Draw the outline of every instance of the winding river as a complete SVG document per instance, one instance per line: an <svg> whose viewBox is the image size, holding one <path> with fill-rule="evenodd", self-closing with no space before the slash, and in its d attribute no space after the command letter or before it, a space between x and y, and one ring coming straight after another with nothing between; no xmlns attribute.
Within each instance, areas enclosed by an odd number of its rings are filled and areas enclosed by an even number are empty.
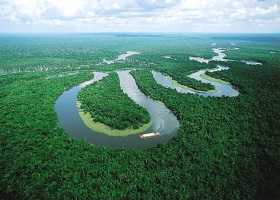
<svg viewBox="0 0 280 200"><path fill-rule="evenodd" d="M167 108L148 98L141 92L136 84L134 78L129 73L129 71L117 71L118 75L119 75L121 87L125 93L137 103L147 109L153 122L151 127L145 132L124 137L115 137L96 132L87 127L79 116L79 111L76 105L77 96L80 89L93 82L100 80L108 74L94 71L94 79L81 84L63 93L57 100L55 104L55 109L57 113L59 124L69 135L71 137L78 140L85 138L87 142L99 146L103 145L107 147L114 148L137 149L147 149L155 146L159 143L164 143L171 139L177 132L179 128L179 123L175 116ZM162 134L156 138L148 139L142 139L138 136L143 133L158 132Z"/></svg>
<svg viewBox="0 0 280 200"><path fill-rule="evenodd" d="M172 82L166 76L159 72L153 71L152 72L154 77L158 84L167 87L178 90L177 91L177 92L184 93L188 93L197 94L203 96L209 96L218 97L225 96L234 97L239 95L239 92L236 90L230 85L218 82L205 79L200 76L206 72L206 71L211 72L231 69L229 67L225 66L217 65L217 68L213 69L210 69L200 70L196 72L189 75L188 77L195 79L204 83L208 83L212 84L215 88L216 91L211 93L199 92L198 92L176 85ZM223 57L227 55L224 53L225 49L219 48L215 48L211 50L218 55L215 56L211 59L206 59L199 57L189 57L190 60L195 60L202 63L204 62L207 63L212 60L219 61L229 61Z"/></svg>
<svg viewBox="0 0 280 200"><path fill-rule="evenodd" d="M145 96L139 89L133 77L129 74L129 70L124 71L117 71L120 81L120 86L125 93L138 104L147 109L152 120L152 126L147 131L137 134L121 137L115 137L94 131L86 126L80 117L78 107L76 106L77 96L81 88L96 81L98 81L108 75L107 73L98 72L94 72L94 78L70 89L70 90L64 92L57 100L55 104L55 109L57 113L59 125L69 134L69 136L77 140L84 139L89 143L99 146L104 146L112 148L139 149L147 149L155 146L159 143L164 143L166 142L176 135L179 128L179 122L172 112L162 105ZM207 70L211 72L230 69L226 67L218 65L217 69L201 70L188 76L206 83L210 83L215 86L216 92L212 93L201 93L192 91L174 84L167 77L160 73L155 71L152 71L154 77L157 82L163 86L173 88L182 93L193 93L205 96L214 96L219 97L223 95L228 96L237 96L239 93L230 86L225 84L211 81L201 78L200 74L204 74ZM117 59L108 61L103 60L108 64L124 60L129 56L138 53L129 51L125 54L121 54ZM149 133L151 132L161 132L160 136L150 139L141 139L138 135L145 133ZM212 50L218 54L212 59L225 61L224 57L226 56L223 52L224 50L220 49Z"/></svg>
<svg viewBox="0 0 280 200"><path fill-rule="evenodd" d="M206 71L212 72L224 70L228 70L230 68L228 67L218 65L216 69L202 70L200 70L196 72L189 75L190 78L195 78L193 79L199 80L204 83L208 83L212 84L215 88L216 91L212 93L195 92L195 91L176 85L169 80L166 76L159 72L153 71L152 72L153 75L158 84L167 87L178 90L176 91L182 93L186 93L197 94L203 96L210 96L217 97L226 96L233 97L239 95L239 93L237 90L233 89L231 85L229 85L213 81L207 80L201 77L200 75L205 74Z"/></svg>

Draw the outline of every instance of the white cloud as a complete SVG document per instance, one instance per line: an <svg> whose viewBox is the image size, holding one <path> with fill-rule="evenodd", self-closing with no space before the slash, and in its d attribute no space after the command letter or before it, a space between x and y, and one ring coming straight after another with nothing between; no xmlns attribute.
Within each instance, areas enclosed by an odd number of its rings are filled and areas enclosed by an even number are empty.
<svg viewBox="0 0 280 200"><path fill-rule="evenodd" d="M272 6L271 5L268 9L262 8L261 9L258 5L257 7L252 9L250 13L251 16L263 16L277 13L279 10L278 6L276 4Z"/></svg>
<svg viewBox="0 0 280 200"><path fill-rule="evenodd" d="M184 27L195 31L195 28L200 27L198 30L202 30L206 26L208 31L223 31L222 26L228 27L231 31L239 28L240 31L246 31L245 28L253 24L257 26L270 26L270 29L280 31L279 25L280 15L280 4L279 0L269 0L265 1L253 0L236 0L234 1L228 0L129 0L35 0L0 0L0 22L23 24L44 25L75 26L77 30L81 31L86 30L99 31L94 28L98 26L105 29L114 31L123 29L118 29L114 30L113 27L129 27L145 31L149 26L149 31L153 31L160 27L167 27L169 26L176 27L176 31L188 30Z"/></svg>
<svg viewBox="0 0 280 200"><path fill-rule="evenodd" d="M183 9L199 9L207 5L207 1L205 0L182 0L181 4L179 6Z"/></svg>
<svg viewBox="0 0 280 200"><path fill-rule="evenodd" d="M230 14L230 16L233 20L238 19L245 19L247 16L247 12L245 8L240 8L238 9L234 12L235 13Z"/></svg>
<svg viewBox="0 0 280 200"><path fill-rule="evenodd" d="M66 17L70 17L75 15L84 10L86 3L86 1L80 0L49 0L45 1L45 3L48 7L48 9L59 9L57 10L61 11L62 15Z"/></svg>

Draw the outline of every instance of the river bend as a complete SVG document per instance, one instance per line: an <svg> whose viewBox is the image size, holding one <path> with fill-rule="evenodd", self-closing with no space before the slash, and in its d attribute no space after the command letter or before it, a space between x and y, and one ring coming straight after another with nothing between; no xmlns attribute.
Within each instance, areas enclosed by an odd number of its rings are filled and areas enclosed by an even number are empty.
<svg viewBox="0 0 280 200"><path fill-rule="evenodd" d="M138 134L135 134L123 137L119 137L109 136L105 134L94 131L87 127L79 115L79 111L76 104L77 100L77 95L81 88L96 81L98 81L108 75L107 73L98 72L94 72L94 78L79 85L63 93L57 100L55 104L55 109L57 113L59 124L69 135L71 137L78 140L82 139L86 139L86 141L97 146L103 145L107 147L114 148L137 149L147 149L155 146L159 143L164 143L166 142L176 135L179 128L179 123L177 119L170 110L145 96L139 89L133 77L129 74L129 70L124 71L117 71L120 81L120 86L125 93L138 104L147 109L152 120L152 125L148 130ZM179 92L184 93L189 93L198 94L202 96L214 96L219 97L224 95L227 96L238 96L238 91L234 90L231 85L210 81L202 78L201 75L207 71L211 72L230 69L227 67L218 65L216 69L203 70L190 74L189 77L201 81L205 83L209 83L215 86L216 92L212 93L208 93L196 92L174 84L164 75L159 72L152 71L154 77L158 84L175 89ZM129 56L138 53L129 51L125 54L120 55L117 59L108 61L102 60L108 64L124 60ZM212 60L227 61L223 58L227 55L223 53L224 49L214 49L212 50L219 55L214 56ZM150 139L142 139L138 136L144 133L149 133L151 132L161 132L160 136ZM208 62L208 60L201 58L195 58L193 57L189 59L197 59L198 62Z"/></svg>
<svg viewBox="0 0 280 200"><path fill-rule="evenodd" d="M55 109L57 113L59 124L68 134L72 138L79 140L84 138L88 142L97 146L103 145L107 147L114 148L137 149L147 149L155 146L159 143L165 143L177 134L179 127L179 123L175 116L167 108L148 98L141 92L136 84L134 78L129 73L129 71L117 71L120 79L121 87L125 93L137 103L147 109L152 119L152 125L148 130L141 133L122 137L109 136L105 134L94 131L87 127L79 115L79 111L76 105L77 97L78 93L82 87L94 82L100 80L108 74L94 71L94 79L83 83L78 86L74 87L68 91L65 91L57 100L55 104ZM141 139L139 136L144 133L157 132L161 132L160 136L150 139Z"/></svg>

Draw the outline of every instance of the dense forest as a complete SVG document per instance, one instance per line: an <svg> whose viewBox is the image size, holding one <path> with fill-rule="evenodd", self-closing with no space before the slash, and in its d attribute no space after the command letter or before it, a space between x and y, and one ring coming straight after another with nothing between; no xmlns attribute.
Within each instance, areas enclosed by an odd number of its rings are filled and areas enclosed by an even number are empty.
<svg viewBox="0 0 280 200"><path fill-rule="evenodd" d="M151 37L143 35L118 35L114 34L102 35L3 35L0 39L0 102L1 106L0 119L0 199L279 199L280 153L279 149L280 139L279 135L280 125L280 58L279 53L271 54L270 51L280 52L280 44L268 35L262 36L268 38L265 42L243 40L241 35L228 38L224 35L217 37L210 35L203 36L187 35L158 35ZM142 92L151 98L160 101L176 115L180 124L180 128L176 136L167 142L146 150L122 149L113 149L88 143L84 140L74 140L59 126L54 104L63 91L92 78L91 70L112 71L122 68L136 68L141 70L131 72ZM236 97L204 97L194 94L181 94L175 90L163 87L154 80L151 70L156 70L167 74L182 84L188 79L186 75L199 69L213 67L221 62L213 61L208 65L196 63L188 60L188 56L213 57L211 42L225 48L233 48L230 44L232 40L239 46L239 51L226 51L227 58L235 61L222 62L230 67L230 70L211 73L207 72L209 76L230 82L241 94ZM109 87L97 88L103 84L114 84L119 91L119 83L114 72L109 77L82 90L80 96L88 90L101 91ZM102 59L115 59L120 53L128 50L138 51L142 54L130 56L126 62L111 64L101 63ZM259 60L263 65L250 66L238 60ZM167 54L174 59L164 59ZM59 75L65 71L64 77Z"/></svg>
<svg viewBox="0 0 280 200"><path fill-rule="evenodd" d="M256 198L256 191L260 192L259 196L265 191L276 191L279 186L279 153L279 131L280 129L279 116L280 103L278 98L280 85L278 81L279 75L279 71L278 67L271 67L271 71L254 69L243 64L242 69L235 67L228 73L224 71L219 73L227 74L228 80L233 80L230 77L239 75L239 82L244 86L240 89L245 95L241 94L239 97L233 98L225 97L221 99L215 98L201 98L195 95L182 95L178 98L175 91L168 91L168 89L158 86L153 79L152 74L146 71L136 71L132 73L136 79L139 86L144 93L152 97L165 103L179 119L181 127L181 131L175 139L180 144L180 148L186 149L188 159L193 159L193 162L202 165L208 166L210 170L205 174L202 173L198 176L205 181L204 184L209 180L210 181L205 187L215 188L216 184L214 180L219 180L225 183L220 183L220 187L228 181L235 186L239 184L243 187L245 193L235 194L231 192L232 198L241 198L245 196L248 198ZM258 89L256 82L266 83L267 75L272 79L262 89ZM240 77L240 71L244 72L244 69L249 72ZM223 188L228 194L232 188ZM259 185L263 188L259 191ZM236 177L231 180L227 178ZM213 172L211 167L215 167ZM261 184L266 181L265 185Z"/></svg>
<svg viewBox="0 0 280 200"><path fill-rule="evenodd" d="M98 82L92 84L82 89L79 94L78 99L82 103L81 108L85 113L89 112L91 114L93 122L100 122L105 124L113 129L123 130L129 128L137 129L144 124L148 124L151 119L147 110L142 107L134 102L126 93L124 93L120 87L120 82L117 73L113 72L109 76Z"/></svg>

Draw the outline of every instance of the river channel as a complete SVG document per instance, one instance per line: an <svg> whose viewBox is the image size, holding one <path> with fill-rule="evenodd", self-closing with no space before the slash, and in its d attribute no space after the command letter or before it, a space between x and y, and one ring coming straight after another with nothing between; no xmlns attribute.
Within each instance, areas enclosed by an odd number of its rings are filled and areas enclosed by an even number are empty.
<svg viewBox="0 0 280 200"><path fill-rule="evenodd" d="M189 93L196 94L207 97L208 96L218 97L225 96L234 97L239 95L239 92L232 87L231 85L205 79L200 76L206 72L206 71L211 72L226 70L229 70L230 68L226 66L217 65L217 68L213 69L210 69L200 70L196 72L189 75L188 77L195 79L204 83L209 83L215 87L215 92L208 93L206 92L197 92L177 85L170 81L166 76L159 72L153 71L152 72L154 77L158 84L167 87L178 90L177 91L177 92L184 93ZM223 52L227 49L217 48L215 48L211 50L218 55L215 56L211 59L206 59L199 57L189 57L190 60L195 60L201 63L205 62L206 63L207 63L212 60L219 61L229 61L223 57L227 55Z"/></svg>
<svg viewBox="0 0 280 200"><path fill-rule="evenodd" d="M98 81L108 75L107 73L98 72L94 72L94 78L70 89L70 90L64 92L57 100L55 104L55 109L57 113L59 125L67 132L69 136L77 140L84 139L89 143L98 146L105 146L111 148L138 149L147 149L155 146L160 143L165 143L176 135L179 128L179 122L172 112L162 105L145 96L139 89L133 77L129 74L129 70L124 71L117 71L120 81L120 86L125 93L138 104L147 109L152 120L152 126L144 132L123 137L116 137L97 132L92 130L85 125L79 114L78 108L76 104L78 94L81 88L96 81ZM211 72L230 69L227 67L219 65L216 69L205 70L201 70L188 76L206 83L210 83L215 86L216 92L210 93L195 92L174 84L167 79L169 78L158 72L152 70L152 72L156 81L163 86L174 88L179 92L186 93L193 93L205 96L214 96L219 97L224 95L227 96L237 96L239 93L230 86L225 84L211 81L201 78L200 74L204 74L207 70ZM117 59L108 61L102 60L108 64L125 60L129 56L138 53L129 51L125 54L120 55ZM149 139L141 139L139 136L144 133L149 133L151 132L161 132L159 136ZM218 55L212 58L215 60L225 61L224 57L226 56L221 49L215 49L214 52L218 54ZM200 62L200 58L196 61Z"/></svg>
<svg viewBox="0 0 280 200"><path fill-rule="evenodd" d="M137 149L147 149L155 146L159 143L164 143L171 139L177 132L179 128L179 123L173 113L165 107L154 101L148 98L141 92L136 84L134 78L129 73L129 71L117 71L120 79L121 87L125 93L137 103L147 109L152 119L152 126L147 131L137 134L121 137L117 137L109 136L105 134L96 132L87 127L79 116L79 111L76 105L77 95L81 88L93 82L100 80L108 74L94 71L94 79L81 84L63 93L57 100L55 104L55 109L57 113L59 124L68 134L72 138L79 140L84 138L88 142L97 146L103 145L107 147L114 148ZM144 133L149 133L151 132L161 132L160 136L149 139L141 139L139 136Z"/></svg>
<svg viewBox="0 0 280 200"><path fill-rule="evenodd" d="M227 67L218 65L216 69L202 70L200 70L197 72L190 74L189 77L200 81L204 83L208 83L212 84L215 88L216 91L211 93L198 92L176 85L169 80L168 77L159 72L153 71L152 72L153 75L158 84L167 87L178 90L177 91L177 92L182 93L187 93L196 94L207 97L208 96L218 97L225 96L233 97L239 95L239 92L236 90L230 85L208 80L202 78L200 75L205 73L207 71L212 72L224 70L228 70L229 68Z"/></svg>
<svg viewBox="0 0 280 200"><path fill-rule="evenodd" d="M116 62L120 62L126 60L126 58L130 56L135 54L139 54L138 52L132 51L127 51L127 53L119 55L115 60L109 60L103 59L103 62L107 64L112 64Z"/></svg>

